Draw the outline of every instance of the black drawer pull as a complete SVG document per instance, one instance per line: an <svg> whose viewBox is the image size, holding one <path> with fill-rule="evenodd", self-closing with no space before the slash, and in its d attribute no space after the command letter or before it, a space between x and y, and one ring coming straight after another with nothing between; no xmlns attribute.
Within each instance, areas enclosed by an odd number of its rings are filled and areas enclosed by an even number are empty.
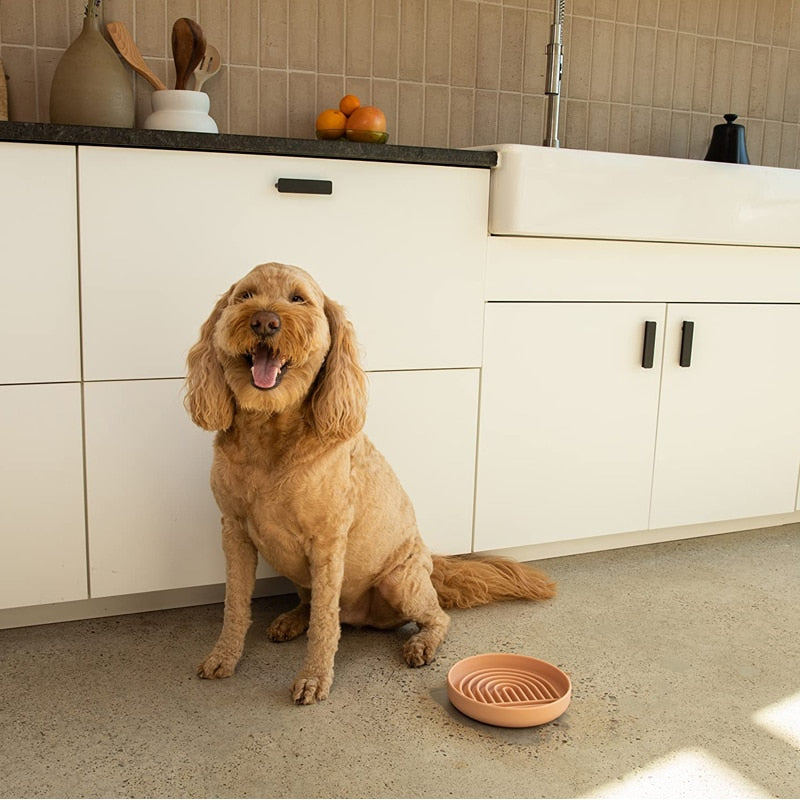
<svg viewBox="0 0 800 800"><path fill-rule="evenodd" d="M642 360L642 367L646 369L651 369L654 365L654 360L657 322L653 321L646 321L645 324L643 349Z"/></svg>
<svg viewBox="0 0 800 800"><path fill-rule="evenodd" d="M691 365L694 325L693 321L683 321L679 365L682 367L690 367Z"/></svg>
<svg viewBox="0 0 800 800"><path fill-rule="evenodd" d="M333 191L333 185L331 180L291 178L279 178L276 183L277 190L281 193L309 194L324 195L332 195Z"/></svg>

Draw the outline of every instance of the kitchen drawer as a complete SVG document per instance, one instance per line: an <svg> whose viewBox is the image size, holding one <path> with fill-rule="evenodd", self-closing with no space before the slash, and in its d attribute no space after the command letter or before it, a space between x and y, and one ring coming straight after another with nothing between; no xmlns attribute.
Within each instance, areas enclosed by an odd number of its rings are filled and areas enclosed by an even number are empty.
<svg viewBox="0 0 800 800"><path fill-rule="evenodd" d="M223 583L225 578L219 515L209 484L214 435L194 427L182 405L182 381L175 380L93 382L85 385L87 503L92 598ZM473 494L478 398L478 369L376 373L369 375L370 401L366 430L394 468L414 503L423 537L432 550L442 553L468 552L471 548ZM263 563L258 576L265 577L276 574Z"/></svg>
<svg viewBox="0 0 800 800"><path fill-rule="evenodd" d="M271 261L294 263L307 269L330 296L345 305L355 326L368 369L421 369L435 367L475 367L480 366L489 171L417 165L230 154L90 148L79 148L84 366L86 380L183 376L187 352L217 297L255 264ZM331 181L332 194L296 194L279 192L275 182L286 177Z"/></svg>
<svg viewBox="0 0 800 800"><path fill-rule="evenodd" d="M77 216L75 150L71 147L0 143L0 171L3 191L0 195L0 253L3 259L0 274L0 293L3 303L0 319L0 339L4 344L0 354L0 384L69 381L80 380L79 326L78 309Z"/></svg>

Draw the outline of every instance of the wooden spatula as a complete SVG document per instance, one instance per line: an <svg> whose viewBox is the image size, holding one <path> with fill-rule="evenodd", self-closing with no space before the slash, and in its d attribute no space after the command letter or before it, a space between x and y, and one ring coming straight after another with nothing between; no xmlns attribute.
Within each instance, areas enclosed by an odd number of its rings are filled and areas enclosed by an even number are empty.
<svg viewBox="0 0 800 800"><path fill-rule="evenodd" d="M118 22L110 22L106 24L106 28L120 54L125 60L137 73L143 77L157 90L163 90L167 88L165 84L147 67L139 51L124 23Z"/></svg>
<svg viewBox="0 0 800 800"><path fill-rule="evenodd" d="M206 40L202 30L198 23L188 18L182 17L175 21L172 32L172 47L176 72L176 89L185 89L189 77L194 71L204 56L206 47Z"/></svg>

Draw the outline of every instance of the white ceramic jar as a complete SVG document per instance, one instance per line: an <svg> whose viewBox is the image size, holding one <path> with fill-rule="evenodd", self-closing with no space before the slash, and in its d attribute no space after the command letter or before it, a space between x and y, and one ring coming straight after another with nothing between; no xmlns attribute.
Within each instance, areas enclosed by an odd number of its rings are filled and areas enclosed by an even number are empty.
<svg viewBox="0 0 800 800"><path fill-rule="evenodd" d="M218 133L218 127L209 114L210 102L208 95L201 91L169 89L153 91L152 104L153 111L144 121L143 128L150 129L197 132Z"/></svg>

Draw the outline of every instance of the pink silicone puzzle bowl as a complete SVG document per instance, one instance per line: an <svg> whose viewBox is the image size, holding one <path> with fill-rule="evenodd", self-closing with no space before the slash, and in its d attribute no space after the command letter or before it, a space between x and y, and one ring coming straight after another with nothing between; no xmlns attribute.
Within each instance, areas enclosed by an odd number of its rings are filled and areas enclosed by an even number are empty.
<svg viewBox="0 0 800 800"><path fill-rule="evenodd" d="M569 706L571 695L571 683L567 674L548 662L524 655L492 653L468 657L458 662L449 670L447 678L448 696L451 702L459 711L478 721L501 727L528 727L547 723L559 717Z"/></svg>

